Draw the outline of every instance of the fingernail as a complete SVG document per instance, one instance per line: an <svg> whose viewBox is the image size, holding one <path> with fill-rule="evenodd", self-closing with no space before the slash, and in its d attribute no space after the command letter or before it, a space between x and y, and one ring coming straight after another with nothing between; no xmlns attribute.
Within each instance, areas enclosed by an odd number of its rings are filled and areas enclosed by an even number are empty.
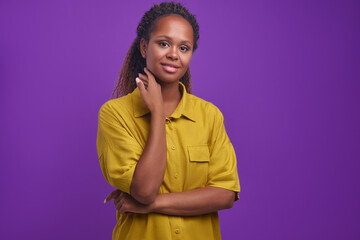
<svg viewBox="0 0 360 240"><path fill-rule="evenodd" d="M140 80L138 79L140 78L136 77L136 83L138 84Z"/></svg>
<svg viewBox="0 0 360 240"><path fill-rule="evenodd" d="M104 205L106 202L106 198L104 201Z"/></svg>

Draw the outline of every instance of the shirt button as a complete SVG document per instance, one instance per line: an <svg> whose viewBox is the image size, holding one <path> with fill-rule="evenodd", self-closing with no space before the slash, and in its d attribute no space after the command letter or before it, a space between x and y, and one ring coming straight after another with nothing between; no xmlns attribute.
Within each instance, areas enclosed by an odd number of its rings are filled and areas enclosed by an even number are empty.
<svg viewBox="0 0 360 240"><path fill-rule="evenodd" d="M176 234L179 234L180 232L179 228L178 230L177 228L175 231Z"/></svg>
<svg viewBox="0 0 360 240"><path fill-rule="evenodd" d="M178 177L178 174L177 173L174 175L175 179L179 178Z"/></svg>
<svg viewBox="0 0 360 240"><path fill-rule="evenodd" d="M175 150L175 146L170 147L173 149L171 150Z"/></svg>

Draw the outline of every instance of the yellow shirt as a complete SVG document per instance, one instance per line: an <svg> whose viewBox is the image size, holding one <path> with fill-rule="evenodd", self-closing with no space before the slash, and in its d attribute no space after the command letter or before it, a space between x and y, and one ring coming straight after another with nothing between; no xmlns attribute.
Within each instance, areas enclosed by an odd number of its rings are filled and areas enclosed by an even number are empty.
<svg viewBox="0 0 360 240"><path fill-rule="evenodd" d="M164 179L158 193L182 192L188 190L210 186L224 188L236 192L236 201L240 190L235 152L226 132L223 121L223 116L219 109L211 103L186 92L185 86L179 81L179 88L182 93L182 98L174 112L166 120L167 165ZM115 188L130 194L130 186L135 168L146 144L149 131L151 114L143 102L138 87L133 92L119 98L110 100L103 104L99 111L97 143L97 147L101 169L106 180ZM199 240L221 239L218 212L196 216L172 216L154 213L146 214L134 214L125 216L116 211L117 223L113 231L113 240L168 240L172 239Z"/></svg>

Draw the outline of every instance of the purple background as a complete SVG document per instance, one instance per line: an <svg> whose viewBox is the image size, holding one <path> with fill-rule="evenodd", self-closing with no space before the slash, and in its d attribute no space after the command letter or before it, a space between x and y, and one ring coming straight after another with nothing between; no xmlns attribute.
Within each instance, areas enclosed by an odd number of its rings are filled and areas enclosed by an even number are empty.
<svg viewBox="0 0 360 240"><path fill-rule="evenodd" d="M191 60L194 94L217 105L225 115L225 125L237 155L241 188L240 199L232 209L220 212L223 239L360 239L360 112L360 2L355 0L313 1L266 0L246 1L188 1L183 2L197 17L200 27L199 47ZM96 150L97 115L100 107L110 96L126 53L135 37L136 27L142 16L153 4L149 1L54 1L8 1L0 1L0 97L1 101L0 198L0 239L110 239L115 222L115 210L112 203L104 205L103 200L111 190L101 172Z"/></svg>

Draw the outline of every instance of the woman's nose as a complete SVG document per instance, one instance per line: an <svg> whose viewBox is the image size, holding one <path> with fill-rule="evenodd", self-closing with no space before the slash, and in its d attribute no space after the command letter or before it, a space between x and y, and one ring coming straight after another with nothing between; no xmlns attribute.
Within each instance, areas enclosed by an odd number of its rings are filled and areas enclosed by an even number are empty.
<svg viewBox="0 0 360 240"><path fill-rule="evenodd" d="M167 54L167 58L168 57L174 60L178 59L178 55L177 50L175 47L171 47L170 49L169 47L169 50Z"/></svg>

